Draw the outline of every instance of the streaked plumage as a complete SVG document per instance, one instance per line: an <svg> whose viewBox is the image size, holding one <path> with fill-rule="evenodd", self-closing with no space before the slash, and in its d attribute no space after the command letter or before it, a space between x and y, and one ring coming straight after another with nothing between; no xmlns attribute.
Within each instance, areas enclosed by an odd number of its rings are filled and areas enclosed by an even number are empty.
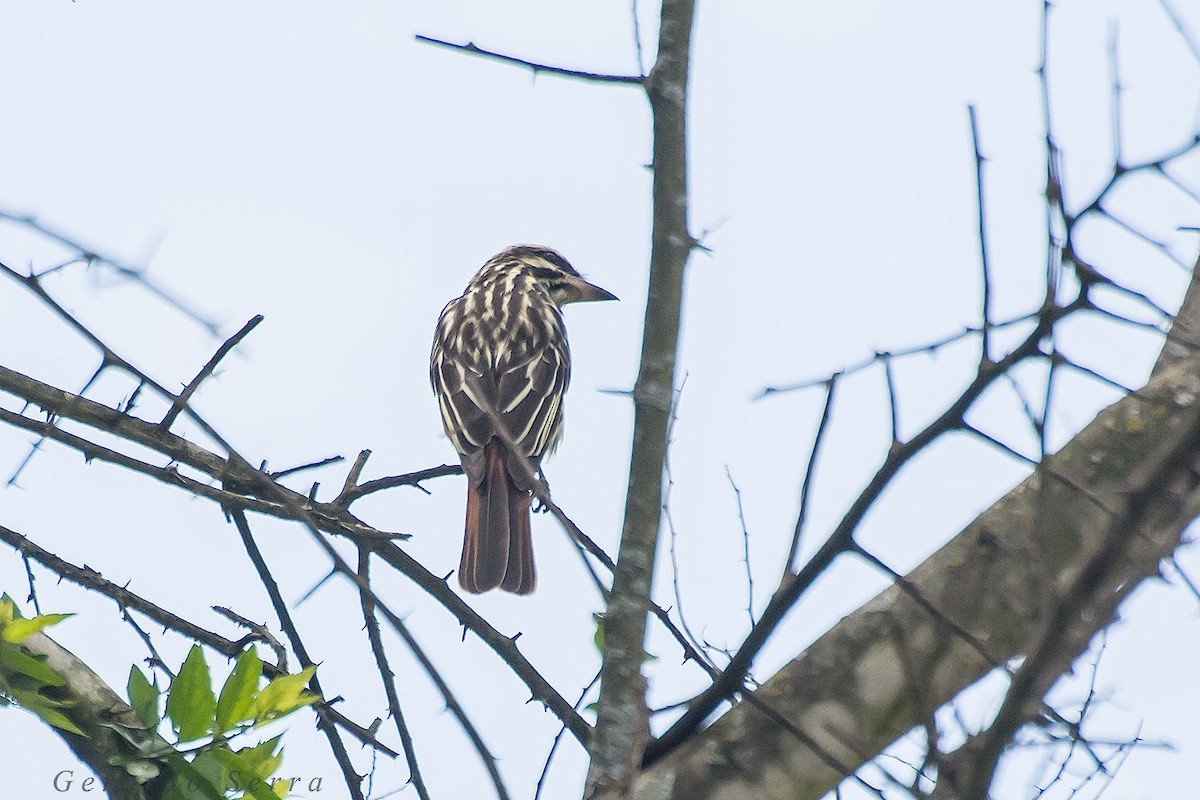
<svg viewBox="0 0 1200 800"><path fill-rule="evenodd" d="M437 325L429 370L446 432L459 454L468 480L467 515L458 582L465 590L477 593L498 587L521 595L533 592L536 580L530 531L531 482L521 458L537 471L542 457L556 446L562 431L562 400L570 379L570 354L560 307L571 302L617 299L613 295L583 280L562 255L547 247L518 244L491 258L473 278L462 295L445 306ZM497 421L503 424L507 437L497 431Z"/></svg>

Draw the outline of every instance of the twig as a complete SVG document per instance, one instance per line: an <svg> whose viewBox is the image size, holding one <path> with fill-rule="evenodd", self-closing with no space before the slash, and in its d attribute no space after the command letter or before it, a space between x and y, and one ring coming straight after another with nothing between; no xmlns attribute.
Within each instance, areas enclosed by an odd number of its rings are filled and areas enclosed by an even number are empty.
<svg viewBox="0 0 1200 800"><path fill-rule="evenodd" d="M927 343L907 348L892 349L884 353L875 353L870 357L838 370L835 374L842 377L847 377L869 368L885 359L891 360L918 355L931 355L948 346L973 336L981 334L981 328L967 327L962 330ZM793 392L826 385L833 375L827 375L822 377L779 386L766 386L753 399L760 400L770 395ZM991 324L991 330L996 330L1034 321L1040 313L1040 309L1019 316Z"/></svg>
<svg viewBox="0 0 1200 800"><path fill-rule="evenodd" d="M1031 427L1032 432L1039 443L1039 462L1045 458L1045 416L1046 410L1050 406L1044 406L1041 414L1037 413L1020 383L1012 374L1008 373L1004 377L1005 383L1009 385L1021 405L1024 414ZM1046 380L1050 379L1049 373Z"/></svg>
<svg viewBox="0 0 1200 800"><path fill-rule="evenodd" d="M547 755L537 782L533 800L539 800L554 756L566 730L564 725L560 727L553 740L551 747ZM574 706L577 710L589 692L599 682L600 674L598 671L580 694Z"/></svg>
<svg viewBox="0 0 1200 800"><path fill-rule="evenodd" d="M754 613L754 586L750 556L749 535L745 517L741 491L735 482L730 470L726 464L725 471L728 482L734 493L735 497L743 544L743 559L745 567L747 591L747 604L746 608L751 628L755 624L756 620Z"/></svg>
<svg viewBox="0 0 1200 800"><path fill-rule="evenodd" d="M237 529L248 556L253 564L279 620L282 629L298 659L302 668L313 666L316 662L310 657L276 581L254 539L244 512L241 508L230 508L226 511ZM322 730L338 763L352 800L365 800L361 787L362 776L357 773L342 741L331 721L326 716L322 708L317 707L318 728ZM310 689L319 696L325 698L318 676L314 673L309 682Z"/></svg>
<svg viewBox="0 0 1200 800"><path fill-rule="evenodd" d="M263 315L259 314L253 317L236 333L223 343L195 377L188 383L180 394L175 398L160 424L165 429L169 429L172 424L182 411L202 382L213 374L219 362L251 332L264 319Z"/></svg>
<svg viewBox="0 0 1200 800"><path fill-rule="evenodd" d="M807 517L811 489L822 444L831 418L831 414L836 394L836 386L842 374L836 372L826 383L826 394L822 414L810 450L800 493L800 505L789 549L780 580L781 586L792 573L794 563L799 551Z"/></svg>
<svg viewBox="0 0 1200 800"><path fill-rule="evenodd" d="M1173 556L1166 560L1172 567L1179 578L1190 592L1196 601L1200 603L1200 587L1181 566L1176 558Z"/></svg>
<svg viewBox="0 0 1200 800"><path fill-rule="evenodd" d="M251 641L260 641L266 644L273 652L276 658L276 668L282 673L286 673L288 670L286 649L265 624L257 623L223 606L216 605L211 607L213 611L225 617L236 624L247 629L251 632L251 636L238 642L244 647Z"/></svg>
<svg viewBox="0 0 1200 800"><path fill-rule="evenodd" d="M28 590L27 601L32 603L36 614L41 615L41 610L37 594L35 583L35 578L32 569L32 565L28 553L22 551L20 554L27 578Z"/></svg>
<svg viewBox="0 0 1200 800"><path fill-rule="evenodd" d="M403 622L385 607L380 606L394 631L399 635L426 675L436 688L471 743L488 772L498 797L502 800L508 800L509 796L495 761L478 731L435 666ZM563 720L564 726L569 727L569 717ZM570 709L575 713L575 706Z"/></svg>
<svg viewBox="0 0 1200 800"><path fill-rule="evenodd" d="M980 252L980 264L982 285L981 320L981 361L992 361L991 349L992 311L991 305L992 297L991 275L988 242L986 232L985 191L983 173L986 160L981 151L976 109L974 105L968 105L968 111L974 159L978 224L977 234Z"/></svg>
<svg viewBox="0 0 1200 800"><path fill-rule="evenodd" d="M883 369L888 402L890 426L891 430L891 442L893 446L901 441L898 406L899 406L897 390L891 355L887 353L879 354Z"/></svg>
<svg viewBox="0 0 1200 800"><path fill-rule="evenodd" d="M347 499L348 495L357 485L362 472L371 453L369 449L364 449L359 453L347 474L342 490L332 503L331 505L335 506L348 507L350 500Z"/></svg>
<svg viewBox="0 0 1200 800"><path fill-rule="evenodd" d="M1133 389L1121 383L1077 362L1057 350L1046 356L1053 362L1068 367L1101 383L1115 390L1123 395L1133 393Z"/></svg>
<svg viewBox="0 0 1200 800"><path fill-rule="evenodd" d="M644 65L643 50L640 27L638 0L632 0L631 4L633 37L635 50L635 56L637 67L639 74L644 74Z"/></svg>
<svg viewBox="0 0 1200 800"><path fill-rule="evenodd" d="M421 800L431 800L421 773L413 740L402 711L395 683L395 675L391 668L384 648L373 597L369 592L360 591L360 602L369 642L386 695L390 714L398 733L409 769L410 781ZM370 553L366 548L359 547L358 571L364 582L369 584ZM365 463L365 458L360 453L360 460Z"/></svg>
<svg viewBox="0 0 1200 800"><path fill-rule="evenodd" d="M335 464L340 463L345 460L343 456L338 455L324 458L311 462L279 470L268 472L269 476L275 480L294 475L304 471L318 469ZM313 500L312 493L310 492L309 500Z"/></svg>
<svg viewBox="0 0 1200 800"><path fill-rule="evenodd" d="M675 601L675 609L678 615L680 628L693 648L698 652L702 651L702 645L688 625L680 585L680 573L677 555L678 537L670 502L674 487L674 483L670 456L672 444L674 440L674 429L678 419L678 411L687 379L686 372L679 387L674 391L667 431L667 446L663 461L663 472L665 479L665 485L662 491L662 513L667 526L669 539L668 555L671 566L672 584Z"/></svg>
<svg viewBox="0 0 1200 800"><path fill-rule="evenodd" d="M1167 0L1159 0L1159 4L1175 28L1180 38L1192 53L1194 59L1200 64L1200 42L1189 33L1184 24L1182 16L1177 13Z"/></svg>
<svg viewBox="0 0 1200 800"><path fill-rule="evenodd" d="M7 480L7 486L12 487L40 449L46 439L46 435L40 435L31 446L24 457ZM77 394L83 396L87 391L100 376L106 367L106 363L102 361L101 365L95 370ZM23 414L28 408L30 401L23 397L24 403L19 413ZM130 396L131 401L136 395L136 391Z"/></svg>
<svg viewBox="0 0 1200 800"><path fill-rule="evenodd" d="M145 269L138 269L129 266L112 256L102 254L92 248L86 247L62 233L43 225L34 216L17 214L0 210L0 219L5 219L28 228L63 246L78 252L78 257L58 266L58 270L73 263L83 262L103 264L121 276L142 286L155 296L204 328L214 337L219 334L216 323L204 318L147 277Z"/></svg>
<svg viewBox="0 0 1200 800"><path fill-rule="evenodd" d="M977 437L998 450L1010 456L1023 464L1035 467L1039 465L1040 461L1025 455L1014 448L965 421L962 426L963 430Z"/></svg>
<svg viewBox="0 0 1200 800"><path fill-rule="evenodd" d="M150 655L146 662L153 668L161 669L172 681L175 675L161 656L148 633L140 626L127 609L118 604L123 619L135 632L138 637L142 640Z"/></svg>
<svg viewBox="0 0 1200 800"><path fill-rule="evenodd" d="M88 566L79 567L44 549L23 535L0 524L0 540L24 556L40 564L67 581L97 592L112 599L120 609L133 609L166 628L176 631L193 640L202 642L227 655L236 655L239 650L234 643L183 618L169 612L120 585L113 583Z"/></svg>
<svg viewBox="0 0 1200 800"><path fill-rule="evenodd" d="M640 76L595 73L542 64L516 57L480 48L473 43L459 44L423 35L417 34L414 38L420 42L463 52L530 69L536 75L543 72L552 75L598 83L644 85L647 79Z"/></svg>
<svg viewBox="0 0 1200 800"><path fill-rule="evenodd" d="M462 475L461 465L443 465L410 473L372 480L343 490L336 503L347 507L357 499L372 493L402 486L415 487L427 492L421 485L422 481L445 476Z"/></svg>
<svg viewBox="0 0 1200 800"><path fill-rule="evenodd" d="M1123 87L1120 80L1118 53L1118 28L1115 21L1111 21L1109 26L1108 57L1112 97L1110 109L1110 121L1113 150L1112 159L1114 167L1114 173L1118 175L1124 171L1121 125L1122 115L1122 93Z"/></svg>

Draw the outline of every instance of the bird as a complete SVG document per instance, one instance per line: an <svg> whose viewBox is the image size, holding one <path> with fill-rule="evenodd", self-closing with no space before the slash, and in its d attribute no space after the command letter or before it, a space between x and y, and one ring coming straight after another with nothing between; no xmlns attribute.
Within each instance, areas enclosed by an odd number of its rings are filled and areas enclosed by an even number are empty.
<svg viewBox="0 0 1200 800"><path fill-rule="evenodd" d="M571 357L561 309L569 303L617 300L613 294L585 280L560 253L544 245L512 245L489 259L470 281L462 295L446 304L437 323L430 361L430 378L446 435L459 454L467 483L465 533L457 580L464 591L479 594L496 588L519 595L531 594L536 585L530 518L532 489L543 457L555 449L563 428L563 397L570 381Z"/></svg>

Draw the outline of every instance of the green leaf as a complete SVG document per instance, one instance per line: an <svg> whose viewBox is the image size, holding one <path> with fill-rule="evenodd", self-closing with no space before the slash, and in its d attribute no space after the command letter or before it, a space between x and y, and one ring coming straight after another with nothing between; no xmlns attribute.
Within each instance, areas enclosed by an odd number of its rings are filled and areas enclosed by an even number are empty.
<svg viewBox="0 0 1200 800"><path fill-rule="evenodd" d="M51 700L35 692L19 693L14 699L21 707L35 714L47 723L55 727L87 738L87 734L77 726L58 709L72 705L65 703Z"/></svg>
<svg viewBox="0 0 1200 800"><path fill-rule="evenodd" d="M255 650L252 646L241 654L221 690L216 709L216 733L224 734L248 717L254 702L262 672L262 663Z"/></svg>
<svg viewBox="0 0 1200 800"><path fill-rule="evenodd" d="M236 752L238 756L247 767L256 775L264 780L271 776L279 767L282 762L282 752L276 752L280 745L282 734L252 747L244 748Z"/></svg>
<svg viewBox="0 0 1200 800"><path fill-rule="evenodd" d="M18 644L6 644L0 643L0 668L14 671L22 675L32 678L40 684L51 686L62 686L65 682L55 671L44 664L41 658L33 656L26 652Z"/></svg>
<svg viewBox="0 0 1200 800"><path fill-rule="evenodd" d="M180 756L171 756L168 760L168 764L175 775L175 779L166 794L169 798L181 800L225 800L225 792L214 785L211 778L198 770L190 763Z"/></svg>
<svg viewBox="0 0 1200 800"><path fill-rule="evenodd" d="M159 698L161 694L156 681L152 685L138 666L132 665L127 685L127 690L131 705L140 721L149 727L156 727L160 720L159 709Z"/></svg>
<svg viewBox="0 0 1200 800"><path fill-rule="evenodd" d="M209 669L201 648L194 644L171 685L166 704L167 715L171 720L181 742L191 741L207 735L212 729L216 705L216 701L212 689Z"/></svg>
<svg viewBox="0 0 1200 800"><path fill-rule="evenodd" d="M594 635L594 644L598 652L603 653L605 636L605 618L603 614L594 612L592 615L596 627ZM658 657L648 652L644 652L643 663L649 663L657 660Z"/></svg>
<svg viewBox="0 0 1200 800"><path fill-rule="evenodd" d="M226 749L226 745L218 745L198 753L191 761L192 768L219 792L226 793L236 786L233 780L229 769L220 756L222 751Z"/></svg>
<svg viewBox="0 0 1200 800"><path fill-rule="evenodd" d="M311 704L319 699L316 694L306 691L305 687L315 672L315 666L309 666L299 673L281 676L273 680L260 692L253 705L255 724L260 724L288 714L300 708Z"/></svg>
<svg viewBox="0 0 1200 800"><path fill-rule="evenodd" d="M288 785L288 781L283 781L273 784L260 780L251 783L247 788L248 793L256 800L279 800L279 798L286 796ZM281 786L283 790L283 794L278 793Z"/></svg>
<svg viewBox="0 0 1200 800"><path fill-rule="evenodd" d="M0 634L6 642L15 643L20 643L33 634L73 616L73 614L47 614L28 619L21 618L13 619L2 626Z"/></svg>
<svg viewBox="0 0 1200 800"><path fill-rule="evenodd" d="M267 780L270 774L262 775L251 759L245 757L244 753L255 748L235 752L223 747L214 751L214 756L219 759L231 777L231 787L244 792L257 800L278 800Z"/></svg>

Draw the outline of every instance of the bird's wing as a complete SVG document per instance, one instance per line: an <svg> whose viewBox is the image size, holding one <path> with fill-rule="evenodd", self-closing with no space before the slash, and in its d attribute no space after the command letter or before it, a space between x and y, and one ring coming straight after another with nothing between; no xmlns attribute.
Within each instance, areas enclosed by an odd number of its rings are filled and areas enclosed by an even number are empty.
<svg viewBox="0 0 1200 800"><path fill-rule="evenodd" d="M569 381L570 365L565 349L552 341L524 362L508 366L499 376L497 384L496 410L522 455L538 460L558 439L562 419L562 399Z"/></svg>
<svg viewBox="0 0 1200 800"><path fill-rule="evenodd" d="M502 422L519 455L533 460L535 465L556 443L561 430L562 398L570 378L570 356L561 316L548 300L545 308L535 309L536 303L528 305L529 312L509 336L497 339L479 334L474 322L465 319L459 300L448 305L440 320L431 357L431 381L439 401L445 430L463 459L464 469L473 480L483 480L482 448L496 435L495 414ZM513 476L523 475L525 470L515 467L509 469Z"/></svg>

